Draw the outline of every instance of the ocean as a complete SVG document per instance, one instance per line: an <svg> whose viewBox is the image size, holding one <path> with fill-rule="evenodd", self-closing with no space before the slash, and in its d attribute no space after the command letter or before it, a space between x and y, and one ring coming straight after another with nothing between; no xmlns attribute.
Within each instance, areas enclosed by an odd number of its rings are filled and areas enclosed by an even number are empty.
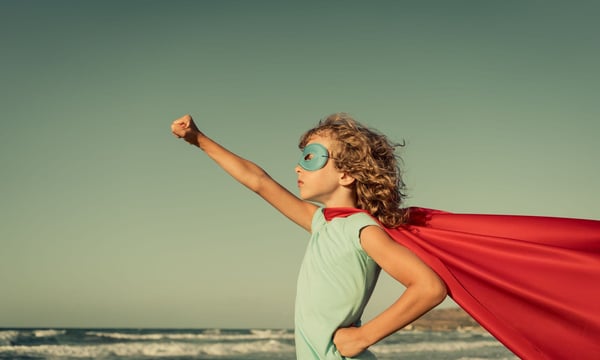
<svg viewBox="0 0 600 360"><path fill-rule="evenodd" d="M22 360L41 359L61 360L66 359L96 359L119 360L158 359L186 360L190 359L249 360L295 360L293 331L285 329L240 329L236 330L224 329L0 329L0 359ZM511 360L519 359L487 333L479 331L409 331L403 330L389 337L372 347L371 351L380 359L466 360L499 359Z"/></svg>

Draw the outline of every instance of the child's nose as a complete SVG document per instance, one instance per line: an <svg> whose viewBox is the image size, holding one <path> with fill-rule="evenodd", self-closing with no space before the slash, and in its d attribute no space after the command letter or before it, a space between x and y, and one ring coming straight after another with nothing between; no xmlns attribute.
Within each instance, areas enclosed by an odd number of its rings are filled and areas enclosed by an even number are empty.
<svg viewBox="0 0 600 360"><path fill-rule="evenodd" d="M294 171L298 174L300 173L301 169L300 165L296 165L294 169Z"/></svg>

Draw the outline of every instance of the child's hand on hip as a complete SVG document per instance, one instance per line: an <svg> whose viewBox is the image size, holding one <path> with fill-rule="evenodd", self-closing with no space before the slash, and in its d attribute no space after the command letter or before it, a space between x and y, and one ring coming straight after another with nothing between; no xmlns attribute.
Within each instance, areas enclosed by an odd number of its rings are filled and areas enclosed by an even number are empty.
<svg viewBox="0 0 600 360"><path fill-rule="evenodd" d="M349 327L345 328L339 328L335 333L333 337L333 341L338 351L342 356L347 357L353 357L365 351L369 346L365 343L363 338L361 334L361 329L358 327Z"/></svg>

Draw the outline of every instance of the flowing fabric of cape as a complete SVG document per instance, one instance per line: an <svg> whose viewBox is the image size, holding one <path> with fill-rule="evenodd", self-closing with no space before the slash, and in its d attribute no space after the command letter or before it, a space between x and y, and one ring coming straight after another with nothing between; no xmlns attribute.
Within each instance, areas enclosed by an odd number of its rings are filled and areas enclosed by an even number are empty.
<svg viewBox="0 0 600 360"><path fill-rule="evenodd" d="M414 252L443 279L453 300L502 343L522 359L578 359L600 359L600 221L577 219L533 216L455 214L442 211L416 207L409 209L409 222L401 227L384 229L394 240ZM344 217L363 210L351 208L326 208L324 212L327 220L337 217Z"/></svg>

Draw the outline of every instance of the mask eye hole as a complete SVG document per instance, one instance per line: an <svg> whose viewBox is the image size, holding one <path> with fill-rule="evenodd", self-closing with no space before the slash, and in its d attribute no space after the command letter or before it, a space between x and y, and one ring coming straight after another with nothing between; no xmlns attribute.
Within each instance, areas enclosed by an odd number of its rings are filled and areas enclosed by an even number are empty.
<svg viewBox="0 0 600 360"><path fill-rule="evenodd" d="M298 164L300 166L306 170L311 171L315 171L320 169L324 167L328 160L329 156L328 151L323 145L316 143L311 143L304 148L302 155Z"/></svg>

